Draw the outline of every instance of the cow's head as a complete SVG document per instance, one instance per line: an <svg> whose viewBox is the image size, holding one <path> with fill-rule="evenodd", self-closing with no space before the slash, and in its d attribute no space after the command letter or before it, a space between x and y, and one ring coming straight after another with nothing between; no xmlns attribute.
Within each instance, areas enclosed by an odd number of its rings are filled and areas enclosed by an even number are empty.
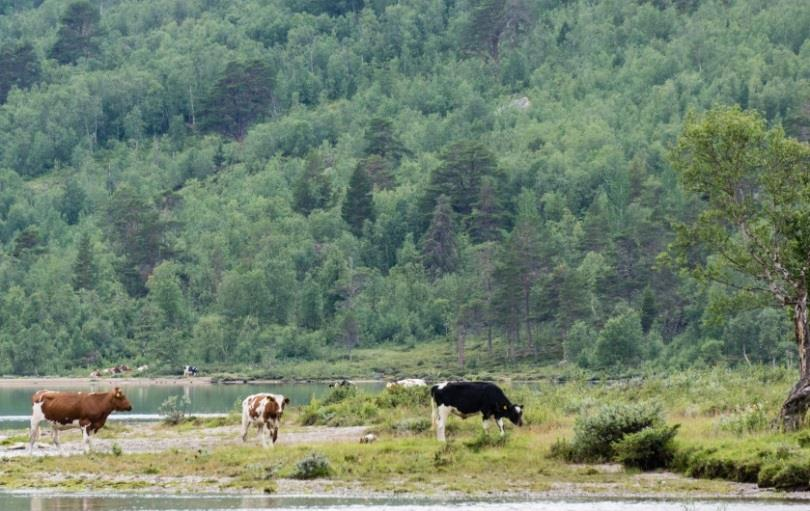
<svg viewBox="0 0 810 511"><path fill-rule="evenodd" d="M111 392L112 396L112 404L113 410L120 411L132 411L132 405L121 390L117 387Z"/></svg>
<svg viewBox="0 0 810 511"><path fill-rule="evenodd" d="M281 404L281 412L283 412L287 404L288 405L290 403L290 399L288 397L284 397Z"/></svg>
<svg viewBox="0 0 810 511"><path fill-rule="evenodd" d="M511 405L508 410L508 419L514 424L518 426L523 426L523 405Z"/></svg>

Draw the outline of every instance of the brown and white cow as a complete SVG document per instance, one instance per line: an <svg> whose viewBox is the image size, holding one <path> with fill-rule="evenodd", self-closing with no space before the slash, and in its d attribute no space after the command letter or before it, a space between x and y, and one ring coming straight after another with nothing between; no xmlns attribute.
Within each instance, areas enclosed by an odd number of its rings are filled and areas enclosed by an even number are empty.
<svg viewBox="0 0 810 511"><path fill-rule="evenodd" d="M248 430L251 424L256 424L263 447L268 447L267 438L269 435L272 439L271 448L276 443L280 420L286 405L291 401L282 395L276 395L267 393L251 395L244 399L242 405L242 442L246 441Z"/></svg>
<svg viewBox="0 0 810 511"><path fill-rule="evenodd" d="M32 415L30 423L30 436L29 451L33 451L33 446L39 437L41 420L48 420L52 425L54 443L61 453L61 445L59 441L59 431L78 427L82 430L85 454L90 452L90 434L95 433L103 427L109 415L114 411L132 411L132 405L118 387L108 392L87 393L83 392L62 392L43 390L35 392L32 397Z"/></svg>

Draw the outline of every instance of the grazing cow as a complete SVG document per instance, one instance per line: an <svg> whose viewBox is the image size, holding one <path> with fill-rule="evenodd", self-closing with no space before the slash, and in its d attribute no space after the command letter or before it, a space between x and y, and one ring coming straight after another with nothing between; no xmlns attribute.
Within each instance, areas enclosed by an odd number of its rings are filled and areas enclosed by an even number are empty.
<svg viewBox="0 0 810 511"><path fill-rule="evenodd" d="M271 447L273 447L277 439L279 425L285 406L290 402L289 398L279 395L265 393L251 395L244 399L242 405L242 442L246 441L248 431L250 424L256 424L263 447L267 447L267 437L271 435L272 441Z"/></svg>
<svg viewBox="0 0 810 511"><path fill-rule="evenodd" d="M389 389L399 387L407 388L416 387L426 387L427 383L423 379L413 378L407 378L409 379L404 379L394 382L390 382L386 384L386 389Z"/></svg>
<svg viewBox="0 0 810 511"><path fill-rule="evenodd" d="M183 376L186 377L192 377L197 375L198 371L196 367L188 365L187 365L185 366L184 367Z"/></svg>
<svg viewBox="0 0 810 511"><path fill-rule="evenodd" d="M85 454L90 452L90 435L96 432L102 428L111 412L116 411L131 411L132 407L125 395L117 387L108 392L87 393L83 392L60 392L44 390L38 391L32 395L32 415L30 423L30 434L29 451L33 451L33 446L39 436L39 425L42 420L48 420L52 425L54 443L61 453L61 445L59 441L59 431L78 427L82 430Z"/></svg>
<svg viewBox="0 0 810 511"><path fill-rule="evenodd" d="M139 373L143 372L149 369L149 366L147 365L141 365L136 368L135 371Z"/></svg>
<svg viewBox="0 0 810 511"><path fill-rule="evenodd" d="M500 430L500 434L504 435L503 417L507 418L517 426L522 426L523 407L519 405L513 405L497 385L487 382L445 382L431 387L433 424L437 431L437 440L446 442L445 431L447 419L451 413L465 419L480 412L483 417L483 428L486 433L489 419L494 419Z"/></svg>

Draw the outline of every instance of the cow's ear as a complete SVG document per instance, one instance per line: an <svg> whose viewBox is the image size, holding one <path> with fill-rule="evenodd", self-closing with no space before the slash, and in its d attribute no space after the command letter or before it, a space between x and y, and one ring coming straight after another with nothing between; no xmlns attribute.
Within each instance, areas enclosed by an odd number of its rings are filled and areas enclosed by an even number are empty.
<svg viewBox="0 0 810 511"><path fill-rule="evenodd" d="M283 404L288 404L290 403L290 399L287 397L285 397L283 402L285 403Z"/></svg>

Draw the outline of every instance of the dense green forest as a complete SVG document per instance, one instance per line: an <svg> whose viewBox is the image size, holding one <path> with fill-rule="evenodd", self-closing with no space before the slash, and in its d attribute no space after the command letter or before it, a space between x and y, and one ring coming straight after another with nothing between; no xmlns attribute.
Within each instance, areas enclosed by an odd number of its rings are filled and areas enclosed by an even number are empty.
<svg viewBox="0 0 810 511"><path fill-rule="evenodd" d="M701 208L701 197L682 191L671 163L671 152L689 112L737 104L805 142L810 135L810 11L803 0L156 0L0 1L0 374L51 374L126 362L172 371L188 362L210 371L243 368L270 371L280 363L346 357L356 348L406 348L427 343L447 343L462 366L470 345L490 354L483 360L538 365L568 363L599 371L630 367L760 363L797 364L788 313L767 300L730 301L722 285L705 285L660 258L674 238L675 225L692 220Z"/></svg>

